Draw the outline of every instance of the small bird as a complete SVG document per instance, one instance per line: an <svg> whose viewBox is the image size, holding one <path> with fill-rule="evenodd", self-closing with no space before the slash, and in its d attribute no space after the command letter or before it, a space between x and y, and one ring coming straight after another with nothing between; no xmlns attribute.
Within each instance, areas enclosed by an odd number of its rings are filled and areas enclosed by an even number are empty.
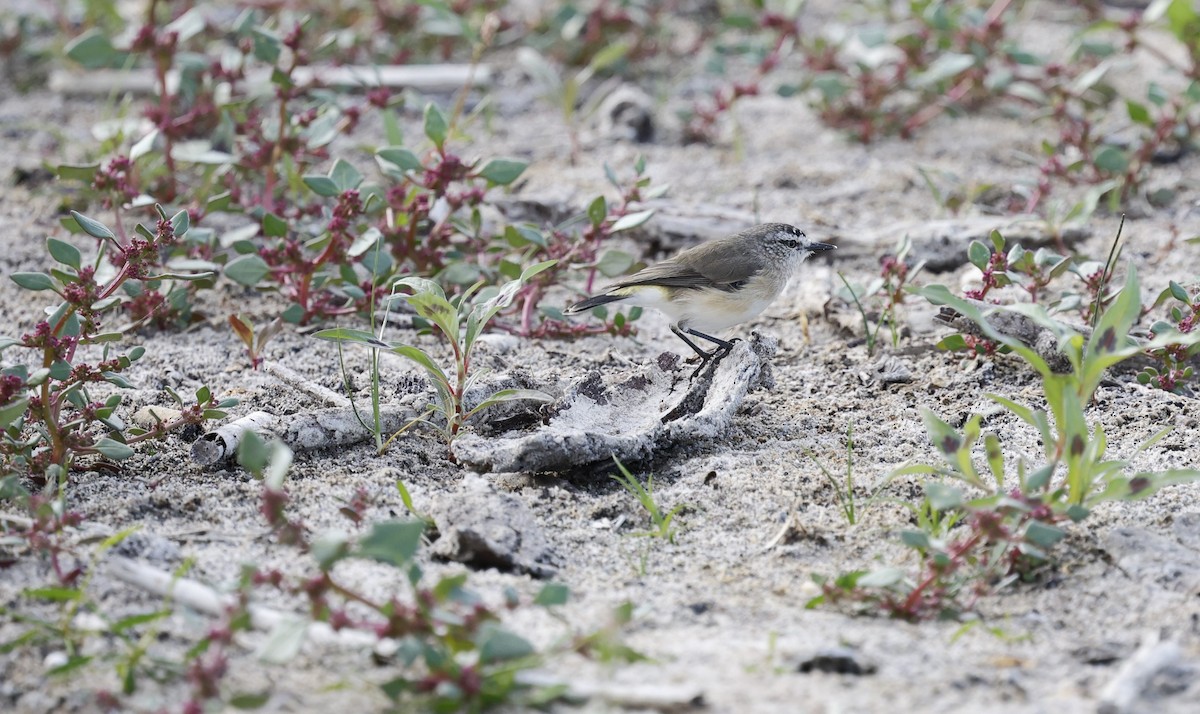
<svg viewBox="0 0 1200 714"><path fill-rule="evenodd" d="M672 258L644 269L615 283L604 292L571 305L563 313L577 314L605 304L617 303L658 309L672 319L671 330L700 356L702 368L710 359L723 357L732 347L732 343L709 334L746 321L758 315L778 297L799 265L812 254L835 249L834 245L809 240L802 231L788 224L769 223L759 225L728 237L713 240L683 251ZM713 343L716 347L711 353L702 349L688 335Z"/></svg>

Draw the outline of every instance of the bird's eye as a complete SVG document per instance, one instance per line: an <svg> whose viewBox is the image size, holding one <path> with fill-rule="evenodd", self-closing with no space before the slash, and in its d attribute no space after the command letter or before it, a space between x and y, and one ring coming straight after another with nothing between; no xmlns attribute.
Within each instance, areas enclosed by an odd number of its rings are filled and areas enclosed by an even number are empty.
<svg viewBox="0 0 1200 714"><path fill-rule="evenodd" d="M781 242L790 249L795 249L799 247L799 242L795 240L791 239L786 239Z"/></svg>

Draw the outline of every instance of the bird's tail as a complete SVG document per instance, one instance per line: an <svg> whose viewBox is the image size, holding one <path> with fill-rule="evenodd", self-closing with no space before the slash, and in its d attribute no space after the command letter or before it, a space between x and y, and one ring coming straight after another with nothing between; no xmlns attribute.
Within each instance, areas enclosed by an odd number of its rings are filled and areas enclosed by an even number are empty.
<svg viewBox="0 0 1200 714"><path fill-rule="evenodd" d="M593 296L572 305L564 310L564 314L569 315L578 314L592 309L599 306L623 300L629 296L627 295L608 293Z"/></svg>

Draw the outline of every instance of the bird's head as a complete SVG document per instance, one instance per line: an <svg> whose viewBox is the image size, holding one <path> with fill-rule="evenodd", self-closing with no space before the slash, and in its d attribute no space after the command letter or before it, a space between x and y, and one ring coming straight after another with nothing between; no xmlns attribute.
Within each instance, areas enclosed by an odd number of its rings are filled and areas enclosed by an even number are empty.
<svg viewBox="0 0 1200 714"><path fill-rule="evenodd" d="M804 259L815 253L836 249L835 245L815 241L810 239L800 230L792 225L779 223L760 224L745 233L754 239L765 249L770 253L779 257Z"/></svg>

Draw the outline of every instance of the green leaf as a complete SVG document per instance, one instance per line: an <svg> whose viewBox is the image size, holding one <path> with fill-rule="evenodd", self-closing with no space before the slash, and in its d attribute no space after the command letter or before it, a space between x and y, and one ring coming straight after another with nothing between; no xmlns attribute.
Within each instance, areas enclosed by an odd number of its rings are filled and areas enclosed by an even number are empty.
<svg viewBox="0 0 1200 714"><path fill-rule="evenodd" d="M312 335L317 339L339 342L351 342L363 344L368 346L389 349L390 345L377 339L373 333L366 331L347 328L331 328L318 331Z"/></svg>
<svg viewBox="0 0 1200 714"><path fill-rule="evenodd" d="M232 191L225 191L208 197L205 206L205 213L209 214L221 212L225 212L232 203Z"/></svg>
<svg viewBox="0 0 1200 714"><path fill-rule="evenodd" d="M952 334L939 341L935 346L939 350L955 352L968 349L967 343L963 335L959 334Z"/></svg>
<svg viewBox="0 0 1200 714"><path fill-rule="evenodd" d="M1025 539L1035 545L1045 548L1052 546L1065 537L1066 533L1061 529L1052 525L1039 521L1030 521L1025 532Z"/></svg>
<svg viewBox="0 0 1200 714"><path fill-rule="evenodd" d="M593 226L599 226L607 218L607 203L604 195L599 195L589 205L586 212L588 219Z"/></svg>
<svg viewBox="0 0 1200 714"><path fill-rule="evenodd" d="M309 623L306 618L294 616L284 616L275 623L270 632L257 651L257 657L262 661L273 664L284 664L292 660L298 653L306 637Z"/></svg>
<svg viewBox="0 0 1200 714"><path fill-rule="evenodd" d="M1054 472L1055 465L1052 463L1044 466L1035 471L1026 478L1022 490L1027 493L1032 493L1043 490L1047 487Z"/></svg>
<svg viewBox="0 0 1200 714"><path fill-rule="evenodd" d="M130 629L136 627L168 617L173 614L173 610L168 609L158 611L125 617L112 624L110 628L112 632L119 633Z"/></svg>
<svg viewBox="0 0 1200 714"><path fill-rule="evenodd" d="M558 260L547 260L529 266L523 270L520 279L522 282L526 282L535 276L549 269L557 264Z"/></svg>
<svg viewBox="0 0 1200 714"><path fill-rule="evenodd" d="M71 215L82 230L95 238L115 241L116 237L114 233L101 223L72 210Z"/></svg>
<svg viewBox="0 0 1200 714"><path fill-rule="evenodd" d="M432 292L422 291L408 297L407 301L414 307L418 315L434 323L447 339L452 343L458 343L460 335L460 317L457 308L442 296Z"/></svg>
<svg viewBox="0 0 1200 714"><path fill-rule="evenodd" d="M949 485L937 482L927 482L924 487L926 497L932 507L940 512L961 507L965 500L963 493L960 489Z"/></svg>
<svg viewBox="0 0 1200 714"><path fill-rule="evenodd" d="M547 607L562 605L568 601L569 597L569 588L565 585L557 583L547 583L539 592L533 601L536 605Z"/></svg>
<svg viewBox="0 0 1200 714"><path fill-rule="evenodd" d="M59 179L81 181L90 184L95 178L95 174L100 168L100 164L60 164L55 167L55 172ZM69 227L68 230L72 230L78 233L77 224ZM65 218L63 222L74 223Z"/></svg>
<svg viewBox="0 0 1200 714"><path fill-rule="evenodd" d="M179 238L183 237L190 229L190 216L187 210L181 210L174 215L170 221L174 235Z"/></svg>
<svg viewBox="0 0 1200 714"><path fill-rule="evenodd" d="M304 184L310 188L313 192L323 197L335 197L340 193L337 185L330 177L319 175L307 175L302 178Z"/></svg>
<svg viewBox="0 0 1200 714"><path fill-rule="evenodd" d="M382 116L385 133L385 137L389 144L397 145L402 143L404 135L398 111L384 111Z"/></svg>
<svg viewBox="0 0 1200 714"><path fill-rule="evenodd" d="M903 544L911 548L925 550L929 548L931 544L929 536L925 532L919 531L904 531L899 535Z"/></svg>
<svg viewBox="0 0 1200 714"><path fill-rule="evenodd" d="M965 316L977 325L987 338L1008 347L1018 354L1044 377L1053 373L1046 361L1033 350L1018 339L999 332L986 319L984 311L975 305L954 295L944 285L924 285L912 291L935 305L948 305ZM1038 306L1024 305L1034 309L1034 314L1024 311L1020 312L1036 320L1047 320L1057 327L1056 333L1068 328L1045 317L1045 311ZM1007 308L1018 312L1019 305L1014 305ZM1003 308L993 308L989 311Z"/></svg>
<svg viewBox="0 0 1200 714"><path fill-rule="evenodd" d="M402 171L420 171L424 168L417 156L411 151L402 147L389 147L379 150L376 154L377 161L382 165L385 163L392 165L398 168Z"/></svg>
<svg viewBox="0 0 1200 714"><path fill-rule="evenodd" d="M98 29L93 28L71 40L64 49L66 56L81 65L89 69L98 69L119 66L128 55L124 52L118 51L105 34Z"/></svg>
<svg viewBox="0 0 1200 714"><path fill-rule="evenodd" d="M83 667L91 662L93 657L89 656L71 655L66 663L48 670L48 674L56 676L61 676L67 674Z"/></svg>
<svg viewBox="0 0 1200 714"><path fill-rule="evenodd" d="M293 456L292 450L280 441L274 440L269 445L269 457L266 469L262 473L263 482L267 488L280 489L292 464Z"/></svg>
<svg viewBox="0 0 1200 714"><path fill-rule="evenodd" d="M84 594L83 591L75 588L53 587L45 588L32 588L23 590L21 594L32 599L51 601L54 602L69 602L83 599Z"/></svg>
<svg viewBox="0 0 1200 714"><path fill-rule="evenodd" d="M975 66L977 60L973 55L948 52L943 52L936 57L926 71L916 76L913 81L913 85L917 87L927 87L950 79Z"/></svg>
<svg viewBox="0 0 1200 714"><path fill-rule="evenodd" d="M446 266L437 276L441 281L452 285L469 286L474 284L483 277L482 269L474 263L455 261Z"/></svg>
<svg viewBox="0 0 1200 714"><path fill-rule="evenodd" d="M856 579L855 585L864 588L887 588L903 582L905 575L903 569L892 567L885 567L862 575Z"/></svg>
<svg viewBox="0 0 1200 714"><path fill-rule="evenodd" d="M235 694L230 697L228 701L229 705L237 709L246 710L252 710L262 708L270 699L271 693L269 690L261 692L244 692Z"/></svg>
<svg viewBox="0 0 1200 714"><path fill-rule="evenodd" d="M10 277L16 284L25 289L33 291L53 290L57 287L57 283L51 276L44 273L30 272L18 272L10 275Z"/></svg>
<svg viewBox="0 0 1200 714"><path fill-rule="evenodd" d="M262 232L265 237L286 237L288 233L288 225L286 221L273 213L265 213L262 218ZM250 236L253 236L254 232L250 232Z"/></svg>
<svg viewBox="0 0 1200 714"><path fill-rule="evenodd" d="M270 457L270 450L266 442L255 432L247 430L242 435L239 442L237 452L237 461L245 470L257 476L262 474Z"/></svg>
<svg viewBox="0 0 1200 714"><path fill-rule="evenodd" d="M313 539L310 551L322 571L328 572L337 561L348 556L350 552L347 534L335 531L322 534Z"/></svg>
<svg viewBox="0 0 1200 714"><path fill-rule="evenodd" d="M435 386L439 385L450 386L450 381L447 375L437 363L423 351L415 347L400 344L391 346L391 351L414 362L425 369L429 375L435 382Z"/></svg>
<svg viewBox="0 0 1200 714"><path fill-rule="evenodd" d="M305 311L303 306L297 303L293 303L286 308L280 315L281 320L290 324L298 324L304 319Z"/></svg>
<svg viewBox="0 0 1200 714"><path fill-rule="evenodd" d="M335 161L330 173L329 177L340 193L341 192L357 189L363 180L361 173L351 164L340 158Z"/></svg>
<svg viewBox="0 0 1200 714"><path fill-rule="evenodd" d="M544 403L554 402L554 397L544 392L530 389L507 389L498 391L488 397L469 412L468 417L482 410L500 403L523 400L537 401Z"/></svg>
<svg viewBox="0 0 1200 714"><path fill-rule="evenodd" d="M998 489L1003 488L1004 478L1004 458L999 439L996 434L990 432L984 435L985 452L987 461Z"/></svg>
<svg viewBox="0 0 1200 714"><path fill-rule="evenodd" d="M253 53L256 58L268 64L274 65L281 55L282 43L276 35L262 27L256 27L251 30L253 45Z"/></svg>
<svg viewBox="0 0 1200 714"><path fill-rule="evenodd" d="M60 240L53 238L47 238L47 246L50 254L57 261L75 269L79 270L82 263L82 257L80 252L75 246Z"/></svg>
<svg viewBox="0 0 1200 714"><path fill-rule="evenodd" d="M426 105L424 112L424 132L427 137L440 151L442 149L448 132L448 124L445 117L436 105L431 102Z"/></svg>
<svg viewBox="0 0 1200 714"><path fill-rule="evenodd" d="M1131 100L1126 100L1126 108L1130 119L1136 123L1148 126L1153 123L1149 111L1146 106L1135 102Z"/></svg>
<svg viewBox="0 0 1200 714"><path fill-rule="evenodd" d="M133 448L125 444L106 437L97 441L94 448L107 458L118 461L132 457L135 453Z"/></svg>
<svg viewBox="0 0 1200 714"><path fill-rule="evenodd" d="M477 640L479 651L479 660L481 664L489 664L517 659L529 656L535 653L533 646L525 639L501 627L493 622L488 622L481 626Z"/></svg>
<svg viewBox="0 0 1200 714"><path fill-rule="evenodd" d="M372 526L371 530L360 542L355 554L360 557L368 558L400 567L409 565L419 546L425 525L421 520L393 520L376 523Z"/></svg>
<svg viewBox="0 0 1200 714"><path fill-rule="evenodd" d="M493 159L478 173L481 177L492 183L500 185L507 185L516 180L527 167L527 163L508 159Z"/></svg>
<svg viewBox="0 0 1200 714"><path fill-rule="evenodd" d="M225 275L230 279L242 285L253 287L269 274L270 268L266 262L256 253L242 256L231 261L225 266Z"/></svg>
<svg viewBox="0 0 1200 714"><path fill-rule="evenodd" d="M646 210L625 215L620 218L613 224L609 230L610 233L615 233L634 228L640 226L649 220L655 213L655 209Z"/></svg>
<svg viewBox="0 0 1200 714"><path fill-rule="evenodd" d="M635 257L625 252L614 250L608 250L602 257L596 266L599 272L605 276L610 278L625 274L632 267L635 262Z"/></svg>
<svg viewBox="0 0 1200 714"><path fill-rule="evenodd" d="M1187 291L1178 283L1173 280L1169 282L1169 292L1175 299L1186 304L1191 304L1191 297Z"/></svg>
<svg viewBox="0 0 1200 714"><path fill-rule="evenodd" d="M628 43L624 42L612 42L595 53L586 68L592 73L601 72L618 62L628 54L630 47ZM638 169L636 173L641 174L643 169ZM643 158L639 156L639 161L644 162Z"/></svg>
<svg viewBox="0 0 1200 714"><path fill-rule="evenodd" d="M1140 352L1139 348L1131 344L1129 337L1130 330L1140 317L1141 309L1139 284L1136 270L1133 265L1129 265L1125 284L1118 296L1103 312L1087 345L1085 352L1084 396L1089 398L1099 383L1103 370Z"/></svg>
<svg viewBox="0 0 1200 714"><path fill-rule="evenodd" d="M991 257L991 252L986 245L979 241L972 241L969 246L968 251L969 261L976 267L982 271L986 269Z"/></svg>
<svg viewBox="0 0 1200 714"><path fill-rule="evenodd" d="M1119 174L1123 173L1128 169L1129 163L1129 157L1125 151L1113 145L1106 145L1098 151L1097 151L1093 158L1093 163L1099 169L1114 174Z"/></svg>
<svg viewBox="0 0 1200 714"><path fill-rule="evenodd" d="M29 403L29 397L21 397L0 407L0 430L7 429L12 423L25 414Z"/></svg>
<svg viewBox="0 0 1200 714"><path fill-rule="evenodd" d="M1158 472L1141 472L1127 478L1113 478L1102 492L1093 495L1086 501L1089 505L1105 501L1120 500L1139 500L1149 497L1165 487L1200 480L1200 469L1182 468Z"/></svg>
<svg viewBox="0 0 1200 714"><path fill-rule="evenodd" d="M1169 27L1177 39L1194 47L1196 36L1196 25L1198 21L1198 13L1191 0L1171 0L1166 6L1165 11Z"/></svg>
<svg viewBox="0 0 1200 714"><path fill-rule="evenodd" d="M379 686L381 691L388 697L394 701L398 701L401 696L414 689L414 682L408 678L401 676L388 681ZM415 656L411 659L415 662ZM420 654L419 650L416 654Z"/></svg>

